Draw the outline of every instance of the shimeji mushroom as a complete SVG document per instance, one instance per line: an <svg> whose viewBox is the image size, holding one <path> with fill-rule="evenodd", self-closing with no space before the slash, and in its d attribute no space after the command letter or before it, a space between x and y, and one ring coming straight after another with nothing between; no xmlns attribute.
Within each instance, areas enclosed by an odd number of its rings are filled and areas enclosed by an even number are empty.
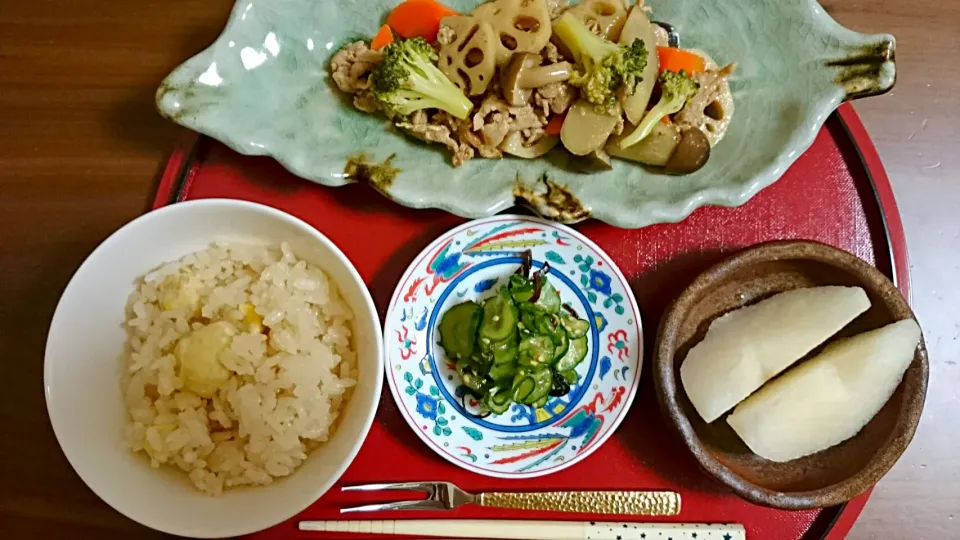
<svg viewBox="0 0 960 540"><path fill-rule="evenodd" d="M628 132L611 138L604 149L611 155L618 158L663 168L666 173L679 175L692 173L702 168L709 159L711 151L710 143L703 131L695 127L680 128L677 124L658 122L651 134L636 144L622 149L619 142Z"/></svg>
<svg viewBox="0 0 960 540"><path fill-rule="evenodd" d="M501 70L501 86L504 99L513 106L523 106L527 104L531 96L531 89L538 88L554 83L568 80L572 72L572 66L567 62L561 62L544 66L540 65L542 59L540 55L529 53L516 53L509 64Z"/></svg>
<svg viewBox="0 0 960 540"><path fill-rule="evenodd" d="M710 157L711 147L710 142L702 130L694 127L682 130L681 135L681 140L670 159L666 164L664 170L669 174L687 174L695 172L703 167Z"/></svg>

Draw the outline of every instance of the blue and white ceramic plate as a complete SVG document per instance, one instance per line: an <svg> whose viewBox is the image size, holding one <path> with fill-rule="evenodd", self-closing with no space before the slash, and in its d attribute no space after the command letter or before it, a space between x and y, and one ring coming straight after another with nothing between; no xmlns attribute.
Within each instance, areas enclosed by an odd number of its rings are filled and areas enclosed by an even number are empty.
<svg viewBox="0 0 960 540"><path fill-rule="evenodd" d="M452 463L480 474L504 478L524 478L544 475L566 468L587 457L611 436L629 409L637 390L642 362L642 330L639 310L629 284L607 255L589 240L570 228L538 218L505 215L474 221L446 233L426 248L404 274L392 298L385 322L387 380L400 411L410 426L429 447ZM559 290L562 300L590 323L587 359L576 368L580 379L567 396L552 399L541 409L515 404L504 414L478 418L477 403L465 398L466 411L458 393L459 376L438 342L437 328L442 314L457 303L491 297L519 267L522 251L532 250L535 269L549 263L549 280Z"/></svg>
<svg viewBox="0 0 960 540"><path fill-rule="evenodd" d="M342 45L358 38L371 39L397 0L238 0L225 30L212 45L171 72L156 94L160 113L182 125L215 138L241 153L272 156L296 175L331 187L372 179L371 175L351 173L361 157L371 167L389 161L388 174L379 174L374 184L385 196L408 207L440 208L471 219L493 215L519 202L555 221L574 222L590 216L620 227L636 228L656 223L679 221L703 205L739 206L780 177L809 146L833 109L844 100L889 91L895 80L895 45L892 35L861 35L840 26L813 0L648 0L654 19L670 23L680 33L682 46L705 50L720 64L739 63L730 83L736 105L730 128L703 169L680 179L654 173L624 161L615 161L613 170L599 174L579 174L559 165L563 159L477 159L454 169L446 152L400 134L380 117L358 111L336 89L329 76L328 60ZM482 0L443 0L446 4L466 14Z"/></svg>

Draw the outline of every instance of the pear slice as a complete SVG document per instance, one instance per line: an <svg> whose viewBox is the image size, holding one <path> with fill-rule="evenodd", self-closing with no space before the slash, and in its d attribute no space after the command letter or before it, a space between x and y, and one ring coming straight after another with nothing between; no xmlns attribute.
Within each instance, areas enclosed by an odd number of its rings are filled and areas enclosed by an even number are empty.
<svg viewBox="0 0 960 540"><path fill-rule="evenodd" d="M870 302L864 291L857 287L826 286L788 291L724 315L712 322L703 341L692 348L681 365L680 374L683 386L694 407L706 422L713 422L782 371L811 351L869 308Z"/></svg>
<svg viewBox="0 0 960 540"><path fill-rule="evenodd" d="M790 370L738 405L727 421L753 452L766 459L777 462L785 462L818 452L838 444L856 435L880 410L894 392L913 359L920 336L920 328L912 318L882 328L831 344L819 355Z"/></svg>

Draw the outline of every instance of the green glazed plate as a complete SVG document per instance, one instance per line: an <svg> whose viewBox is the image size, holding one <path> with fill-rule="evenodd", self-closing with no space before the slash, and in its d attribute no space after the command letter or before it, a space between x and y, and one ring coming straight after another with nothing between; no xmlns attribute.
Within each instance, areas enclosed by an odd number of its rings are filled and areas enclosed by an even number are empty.
<svg viewBox="0 0 960 540"><path fill-rule="evenodd" d="M174 70L162 83L156 98L160 112L177 123L217 139L242 154L271 156L297 176L331 187L367 180L393 201L414 208L440 208L464 217L479 218L500 212L520 202L548 219L569 223L592 217L619 227L633 228L681 220L703 205L739 206L777 179L808 148L827 117L844 100L887 92L895 83L895 39L888 35L862 35L841 27L813 0L649 0L654 19L674 25L684 46L704 50L721 65L736 61L739 67L730 81L736 109L727 136L715 147L707 165L696 174L671 178L616 159L613 171L588 175L569 171L561 149L533 162L510 157L500 160L475 159L454 169L443 146L430 146L398 133L382 118L360 112L336 88L328 74L328 60L340 46L357 38L371 38L397 0L241 0L235 5L226 28L212 45ZM464 13L478 5L480 0L444 0L447 4Z"/></svg>

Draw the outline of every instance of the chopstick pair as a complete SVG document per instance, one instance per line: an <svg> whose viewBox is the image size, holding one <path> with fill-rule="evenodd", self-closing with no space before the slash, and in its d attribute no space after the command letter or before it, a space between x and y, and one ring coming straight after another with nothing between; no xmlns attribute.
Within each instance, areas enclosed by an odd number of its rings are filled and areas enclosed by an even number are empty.
<svg viewBox="0 0 960 540"><path fill-rule="evenodd" d="M468 504L491 508L614 515L651 516L674 516L680 513L681 499L678 493L667 491L568 491L546 492L494 492L475 494L469 493L449 482L408 482L404 483L385 483L343 487L341 491L413 491L426 493L426 499L370 505L341 509L341 513L396 510L449 510Z"/></svg>
<svg viewBox="0 0 960 540"><path fill-rule="evenodd" d="M673 540L746 540L746 532L741 524L657 524L601 522L527 521L497 520L441 520L303 521L299 523L299 530L365 534L405 535L429 537L466 538L482 538L502 540L665 540L669 538Z"/></svg>

